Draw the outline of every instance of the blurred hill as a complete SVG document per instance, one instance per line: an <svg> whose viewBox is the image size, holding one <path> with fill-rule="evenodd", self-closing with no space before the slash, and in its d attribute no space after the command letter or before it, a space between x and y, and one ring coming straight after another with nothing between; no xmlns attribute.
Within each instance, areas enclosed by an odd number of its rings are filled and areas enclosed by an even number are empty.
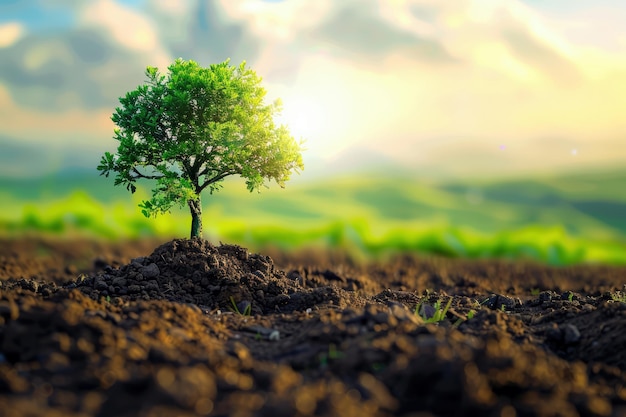
<svg viewBox="0 0 626 417"><path fill-rule="evenodd" d="M213 195L203 194L205 235L211 239L228 241L254 247L273 245L286 249L313 245L353 247L370 254L390 250L428 251L453 256L484 257L527 257L558 264L585 261L626 262L626 170L610 170L531 177L454 180L423 178L400 169L347 174L292 181L285 189L275 186L250 194L240 178L227 179L223 189ZM28 233L85 233L108 238L152 236L188 236L189 216L186 207L173 210L172 214L146 220L136 205L149 196L148 183L140 184L137 194L132 195L123 188L114 186L111 178L100 177L96 171L73 167L48 176L24 178L14 177L0 178L0 235Z"/></svg>
<svg viewBox="0 0 626 417"><path fill-rule="evenodd" d="M473 179L450 181L421 180L418 176L397 169L385 175L378 172L326 177L317 180L293 181L284 190L275 186L260 193L248 194L240 179L234 178L227 181L223 190L213 195L204 195L205 210L227 218L235 218L254 224L289 224L314 226L323 222L361 220L377 228L415 222L422 224L445 224L473 229L480 232L491 233L527 225L562 226L567 232L595 239L626 239L626 169L564 174L548 177L477 180ZM27 178L0 178L0 192L5 201L12 201L15 209L24 204L43 205L68 198L78 191L83 192L96 202L105 206L116 203L127 205L149 194L148 183L140 184L140 191L134 198L123 188L113 186L113 180L98 176L96 170L86 170L79 167L71 167L48 176ZM220 219L208 218L207 225Z"/></svg>

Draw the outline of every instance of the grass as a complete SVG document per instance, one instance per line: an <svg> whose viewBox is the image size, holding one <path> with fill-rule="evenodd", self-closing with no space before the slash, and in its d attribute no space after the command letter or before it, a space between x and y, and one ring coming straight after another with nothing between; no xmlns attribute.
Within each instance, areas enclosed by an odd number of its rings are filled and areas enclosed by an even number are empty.
<svg viewBox="0 0 626 417"><path fill-rule="evenodd" d="M244 310L242 311L241 312L239 308L232 295L229 299L230 299L231 307L230 306L231 311L239 315L244 316L250 316L251 314L251 304L247 304Z"/></svg>
<svg viewBox="0 0 626 417"><path fill-rule="evenodd" d="M428 184L409 178L343 178L291 185L284 190L275 187L258 194L249 194L239 179L228 181L219 193L204 196L204 236L213 241L233 242L257 250L270 246L288 250L306 247L325 247L338 248L373 257L404 251L428 253L454 257L528 259L555 265L589 262L626 265L626 226L615 216L626 202L619 190L620 182L599 176L595 183L592 176L584 179L588 194L553 179L542 182ZM66 178L62 181L0 180L0 196L5 204L0 216L0 235L45 234L66 236L76 234L108 239L188 236L191 218L186 210L174 209L171 214L148 219L142 216L136 204L148 196L148 189L140 188L135 196L115 187L101 177L91 180ZM468 200L468 189L482 192L482 201Z"/></svg>
<svg viewBox="0 0 626 417"><path fill-rule="evenodd" d="M453 327L458 327L462 323L475 317L476 311L472 309L466 313L466 314L465 318L459 318L453 323Z"/></svg>

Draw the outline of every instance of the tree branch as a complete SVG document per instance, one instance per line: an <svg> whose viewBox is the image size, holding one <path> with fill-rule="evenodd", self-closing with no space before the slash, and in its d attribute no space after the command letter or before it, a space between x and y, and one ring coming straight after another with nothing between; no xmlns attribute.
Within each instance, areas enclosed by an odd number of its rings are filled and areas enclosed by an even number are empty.
<svg viewBox="0 0 626 417"><path fill-rule="evenodd" d="M138 168L133 167L132 170L136 175L135 180L136 178L153 179L159 179L164 177L164 175L147 175L143 174L136 169Z"/></svg>
<svg viewBox="0 0 626 417"><path fill-rule="evenodd" d="M218 175L214 177L209 180L205 181L199 189L200 191L204 190L207 186L220 180L230 175L234 175L236 173L234 172L228 171L226 172Z"/></svg>

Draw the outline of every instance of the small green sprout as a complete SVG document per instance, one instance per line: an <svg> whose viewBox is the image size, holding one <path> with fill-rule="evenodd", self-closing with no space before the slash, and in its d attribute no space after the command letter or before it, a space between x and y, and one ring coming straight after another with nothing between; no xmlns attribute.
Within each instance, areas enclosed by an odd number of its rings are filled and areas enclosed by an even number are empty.
<svg viewBox="0 0 626 417"><path fill-rule="evenodd" d="M250 316L251 314L251 304L247 305L243 312L240 311L235 301L234 300L233 296L230 296L230 300L231 304L230 310L235 313L239 315L246 316Z"/></svg>
<svg viewBox="0 0 626 417"><path fill-rule="evenodd" d="M420 302L415 309L415 314L419 316L423 319L425 323L437 323L445 319L448 311L452 301L451 297L445 307L442 307L441 300L437 300L432 307L433 307L435 311L431 317L427 317L426 314L421 311L424 303Z"/></svg>
<svg viewBox="0 0 626 417"><path fill-rule="evenodd" d="M538 288L535 288L531 289L531 295L534 296L538 296L540 293L540 289Z"/></svg>
<svg viewBox="0 0 626 417"><path fill-rule="evenodd" d="M337 359L344 355L342 355L342 353L337 350L336 345L331 343L329 346L328 353L328 357L331 359Z"/></svg>
<svg viewBox="0 0 626 417"><path fill-rule="evenodd" d="M568 301L571 302L573 301L574 294L571 292L569 292L568 297Z"/></svg>
<svg viewBox="0 0 626 417"><path fill-rule="evenodd" d="M337 350L337 348L335 344L331 343L328 347L328 351L326 352L321 353L319 357L320 361L320 365L321 367L325 367L329 364L329 360L334 360L343 357L343 353Z"/></svg>
<svg viewBox="0 0 626 417"><path fill-rule="evenodd" d="M466 318L465 319L461 318L458 318L456 322L453 325L453 327L457 327L462 323L473 318L475 315L475 310L471 310L466 314Z"/></svg>

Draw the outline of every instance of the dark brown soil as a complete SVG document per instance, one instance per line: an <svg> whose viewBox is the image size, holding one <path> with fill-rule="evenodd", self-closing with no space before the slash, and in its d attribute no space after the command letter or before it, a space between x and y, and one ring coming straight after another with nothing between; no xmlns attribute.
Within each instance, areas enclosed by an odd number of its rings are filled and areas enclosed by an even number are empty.
<svg viewBox="0 0 626 417"><path fill-rule="evenodd" d="M174 240L157 247L156 241L107 244L89 241L55 242L25 239L0 241L0 416L296 416L546 416L626 416L626 268L587 265L560 268L492 260L475 261L409 256L396 257L383 262L359 263L337 253L307 252L290 255L269 250L260 256L233 245L214 246L204 240ZM437 303L442 307L451 302L443 320L433 324Z"/></svg>

